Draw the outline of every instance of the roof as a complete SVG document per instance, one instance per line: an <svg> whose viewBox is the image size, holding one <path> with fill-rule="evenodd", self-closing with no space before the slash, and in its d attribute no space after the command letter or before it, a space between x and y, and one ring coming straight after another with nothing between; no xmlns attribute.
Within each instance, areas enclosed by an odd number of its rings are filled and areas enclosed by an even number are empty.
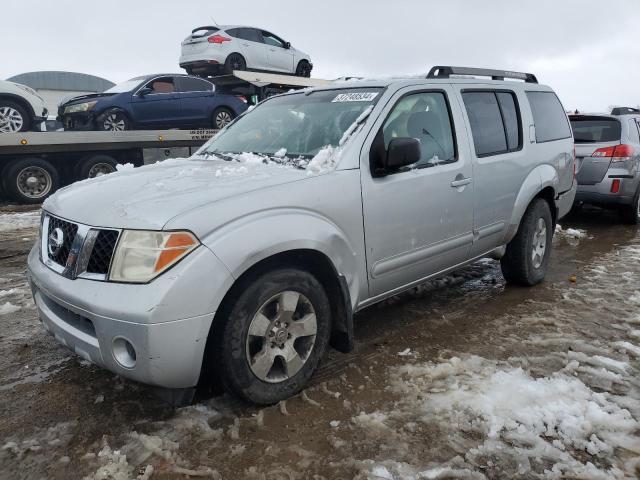
<svg viewBox="0 0 640 480"><path fill-rule="evenodd" d="M115 85L113 82L97 76L82 73L59 71L39 71L20 74L7 79L7 80L25 85L37 90L50 90L92 92L101 92Z"/></svg>

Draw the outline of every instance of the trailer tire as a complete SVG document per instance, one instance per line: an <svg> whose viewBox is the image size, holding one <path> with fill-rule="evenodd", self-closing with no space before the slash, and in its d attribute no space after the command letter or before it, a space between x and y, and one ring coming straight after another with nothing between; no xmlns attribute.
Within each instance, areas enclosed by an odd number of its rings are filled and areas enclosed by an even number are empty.
<svg viewBox="0 0 640 480"><path fill-rule="evenodd" d="M24 158L9 164L3 171L4 184L5 190L10 199L23 204L37 204L42 202L50 195L55 192L60 185L60 176L56 168L49 162L39 158L33 157L31 158Z"/></svg>
<svg viewBox="0 0 640 480"><path fill-rule="evenodd" d="M77 168L77 176L78 180L82 180L96 177L115 172L117 168L118 163L116 159L109 155L103 154L90 154L83 158Z"/></svg>

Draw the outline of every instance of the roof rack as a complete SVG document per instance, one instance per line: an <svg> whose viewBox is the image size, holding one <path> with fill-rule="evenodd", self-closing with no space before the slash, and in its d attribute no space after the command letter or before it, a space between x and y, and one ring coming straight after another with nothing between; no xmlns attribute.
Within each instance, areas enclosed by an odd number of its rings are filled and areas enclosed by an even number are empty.
<svg viewBox="0 0 640 480"><path fill-rule="evenodd" d="M640 109L636 108L628 107L616 107L611 110L611 115L625 115L636 114L640 114Z"/></svg>
<svg viewBox="0 0 640 480"><path fill-rule="evenodd" d="M527 83L538 83L538 81L534 74L528 73L500 70L466 67L444 66L434 66L428 73L427 78L449 78L453 75L459 75L478 76L491 77L492 80L496 80L503 81L507 78L522 80Z"/></svg>

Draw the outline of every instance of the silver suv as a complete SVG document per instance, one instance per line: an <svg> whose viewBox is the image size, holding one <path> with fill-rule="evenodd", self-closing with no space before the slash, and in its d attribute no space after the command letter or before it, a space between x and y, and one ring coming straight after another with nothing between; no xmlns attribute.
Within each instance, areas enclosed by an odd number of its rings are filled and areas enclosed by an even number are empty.
<svg viewBox="0 0 640 480"><path fill-rule="evenodd" d="M640 110L622 107L614 109L610 115L575 114L570 116L574 134L577 162L576 166L578 186L576 202L588 203L603 206L612 206L618 208L625 223L640 224Z"/></svg>
<svg viewBox="0 0 640 480"><path fill-rule="evenodd" d="M44 203L41 240L32 250L27 263L34 296L43 324L58 340L83 358L133 380L181 390L215 382L255 403L268 404L288 397L303 389L330 344L344 353L353 348L353 313L427 280L487 255L500 257L505 278L513 284L534 285L545 278L555 221L567 213L575 197L573 142L569 121L557 96L530 74L438 66L425 78L343 82L269 98L230 124L189 159L174 160L87 180L58 191Z"/></svg>

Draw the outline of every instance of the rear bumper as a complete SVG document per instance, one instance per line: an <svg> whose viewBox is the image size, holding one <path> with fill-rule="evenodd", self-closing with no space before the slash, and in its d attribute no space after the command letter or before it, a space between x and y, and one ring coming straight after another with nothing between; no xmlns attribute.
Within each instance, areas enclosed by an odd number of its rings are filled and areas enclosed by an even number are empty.
<svg viewBox="0 0 640 480"><path fill-rule="evenodd" d="M618 165L615 165L608 170L602 181L596 184L579 184L576 197L576 201L598 205L628 205L632 203L640 184L640 175L635 164L631 164L626 162L622 162ZM611 192L613 183L615 180L619 181L618 193Z"/></svg>

